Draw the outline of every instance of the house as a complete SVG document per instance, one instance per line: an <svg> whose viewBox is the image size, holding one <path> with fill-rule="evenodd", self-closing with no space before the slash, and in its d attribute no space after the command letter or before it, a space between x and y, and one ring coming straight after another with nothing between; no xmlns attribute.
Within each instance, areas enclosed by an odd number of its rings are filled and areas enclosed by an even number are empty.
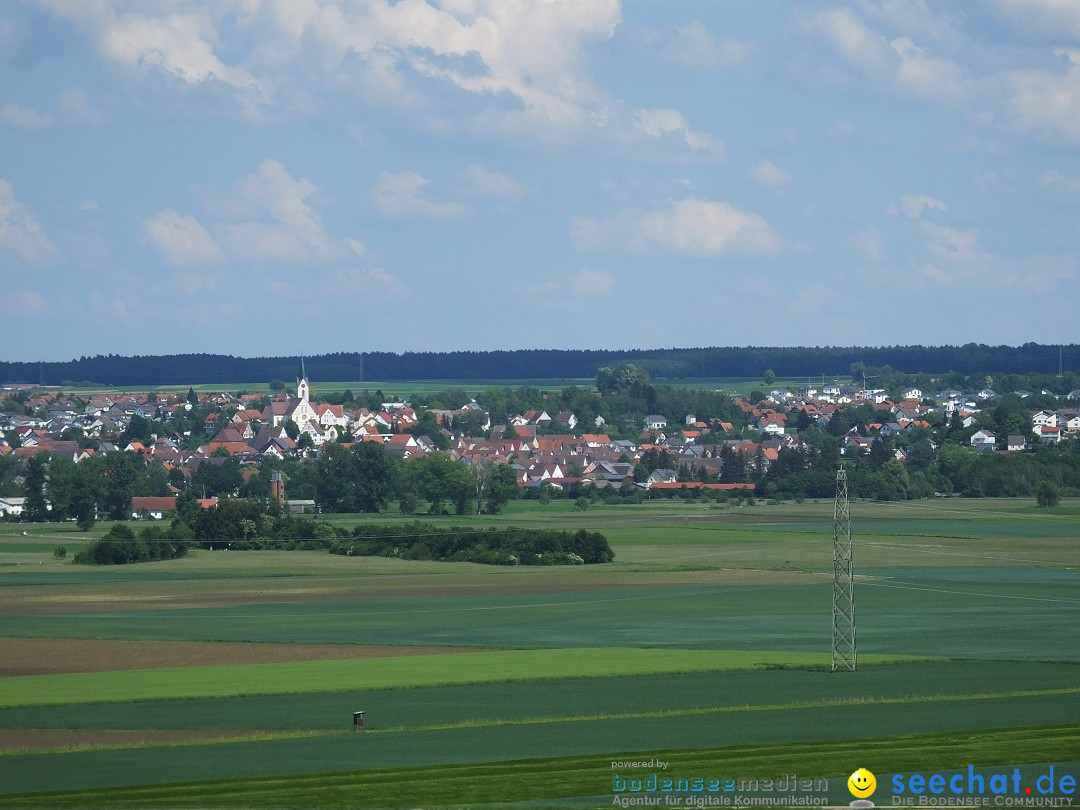
<svg viewBox="0 0 1080 810"><path fill-rule="evenodd" d="M677 471L672 469L657 469L650 473L645 482L646 487L659 483L675 483L677 480Z"/></svg>
<svg viewBox="0 0 1080 810"><path fill-rule="evenodd" d="M996 441L996 435L990 431L985 429L980 429L973 434L970 439L970 445L977 449L981 446L988 445L993 447Z"/></svg>
<svg viewBox="0 0 1080 810"><path fill-rule="evenodd" d="M1018 452L1026 449L1026 440L1023 436L1017 435L1009 435L1007 438L1007 451L1012 452Z"/></svg>
<svg viewBox="0 0 1080 810"><path fill-rule="evenodd" d="M1032 416L1032 427L1037 433L1037 429L1044 426L1058 427L1058 417L1055 412L1046 410L1036 412Z"/></svg>
<svg viewBox="0 0 1080 810"><path fill-rule="evenodd" d="M917 387L908 387L902 393L902 400L921 400L923 397L923 391Z"/></svg>
<svg viewBox="0 0 1080 810"><path fill-rule="evenodd" d="M666 417L656 414L650 414L645 416L644 421L644 426L645 430L653 431L656 430L663 430L668 424Z"/></svg>
<svg viewBox="0 0 1080 810"><path fill-rule="evenodd" d="M1061 428L1054 426L1044 426L1037 428L1034 432L1044 444L1058 444L1061 440Z"/></svg>
<svg viewBox="0 0 1080 810"><path fill-rule="evenodd" d="M6 496L0 498L0 516L5 515L9 515L18 516L22 514L25 503L25 497Z"/></svg>
<svg viewBox="0 0 1080 810"><path fill-rule="evenodd" d="M156 520L161 520L168 512L176 510L176 496L136 496L131 499L132 519L138 519L144 516Z"/></svg>

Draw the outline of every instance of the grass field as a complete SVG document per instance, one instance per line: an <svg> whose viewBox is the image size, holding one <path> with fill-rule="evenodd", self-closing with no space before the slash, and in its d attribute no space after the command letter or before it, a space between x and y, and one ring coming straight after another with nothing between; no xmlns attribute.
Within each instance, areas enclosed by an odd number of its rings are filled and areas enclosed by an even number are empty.
<svg viewBox="0 0 1080 810"><path fill-rule="evenodd" d="M1080 777L1080 510L1074 504L1046 510L1018 501L949 501L852 505L860 666L856 673L829 673L832 502L731 507L679 502L575 511L567 504L513 504L509 514L475 521L603 531L617 553L612 565L561 568L503 568L292 552L199 552L186 559L118 568L83 568L52 556L57 544L72 550L88 540L69 526L0 526L0 807L215 806L610 806L615 797L612 762L663 759L671 776L765 779L791 774L828 782L815 796L847 805L846 775L861 765L878 774L877 805L891 803L886 786L892 773L1019 770L1030 784L1049 767ZM352 731L352 711L365 710L367 731ZM704 797L692 792L671 795L685 807ZM647 777L649 768L618 772ZM349 524L354 516L319 518Z"/></svg>

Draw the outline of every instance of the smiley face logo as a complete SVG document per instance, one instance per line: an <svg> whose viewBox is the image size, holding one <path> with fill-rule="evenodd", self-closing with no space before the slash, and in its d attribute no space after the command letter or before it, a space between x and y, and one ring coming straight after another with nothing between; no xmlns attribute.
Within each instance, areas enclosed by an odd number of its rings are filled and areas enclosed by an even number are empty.
<svg viewBox="0 0 1080 810"><path fill-rule="evenodd" d="M866 798L872 795L876 789L876 779L873 773L864 768L860 768L849 776L848 783L848 788L851 794L858 798Z"/></svg>

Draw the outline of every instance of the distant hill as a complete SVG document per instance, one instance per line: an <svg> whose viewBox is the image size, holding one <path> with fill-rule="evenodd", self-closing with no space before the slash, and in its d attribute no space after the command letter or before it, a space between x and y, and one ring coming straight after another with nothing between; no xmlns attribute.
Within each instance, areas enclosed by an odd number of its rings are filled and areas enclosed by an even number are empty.
<svg viewBox="0 0 1080 810"><path fill-rule="evenodd" d="M1029 343L1019 347L970 344L959 346L824 347L723 347L613 350L514 350L498 351L333 353L304 358L307 374L314 381L409 380L428 379L451 380L593 378L598 368L630 361L646 369L654 379L758 378L769 368L780 378L816 378L849 375L854 363L912 373L1006 373L1011 374L1058 373L1059 355L1066 370L1080 369L1080 346L1057 346ZM212 384L265 384L274 379L290 382L299 376L300 357L268 357L246 358L207 354L83 357L66 362L0 362L0 381L68 385L86 381L113 386Z"/></svg>

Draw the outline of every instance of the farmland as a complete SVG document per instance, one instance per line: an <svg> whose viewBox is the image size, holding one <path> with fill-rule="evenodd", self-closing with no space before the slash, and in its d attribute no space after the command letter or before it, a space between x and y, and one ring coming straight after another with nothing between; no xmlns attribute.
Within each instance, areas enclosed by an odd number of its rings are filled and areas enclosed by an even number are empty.
<svg viewBox="0 0 1080 810"><path fill-rule="evenodd" d="M476 522L601 531L617 553L613 564L551 568L503 567L333 556L316 552L199 552L180 560L110 568L77 567L52 555L57 544L74 551L87 540L69 526L0 526L0 806L451 805L516 802L584 807L612 805L612 760L664 760L672 776L801 777L827 779L829 800L847 804L846 775L860 765L874 770L883 786L891 773L1002 766L1036 774L1047 762L1077 776L1080 769L1080 509L1036 509L1027 501L949 499L944 501L853 505L860 668L856 673L829 673L832 503L729 505L660 502L576 511L564 502L513 504L506 515L473 518ZM352 731L352 711L365 710L367 731Z"/></svg>

